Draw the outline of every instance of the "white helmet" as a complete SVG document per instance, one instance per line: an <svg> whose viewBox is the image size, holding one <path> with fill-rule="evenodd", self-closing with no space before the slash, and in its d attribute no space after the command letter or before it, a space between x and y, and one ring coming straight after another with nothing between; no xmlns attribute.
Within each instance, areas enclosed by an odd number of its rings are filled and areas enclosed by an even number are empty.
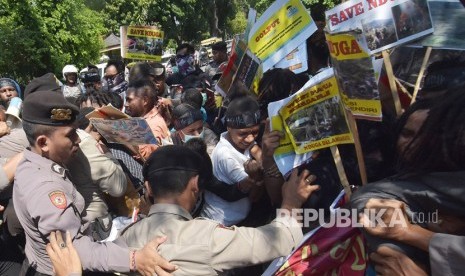
<svg viewBox="0 0 465 276"><path fill-rule="evenodd" d="M62 71L63 77L65 80L66 78L65 74L70 73L76 73L77 75L78 71L78 68L74 65L68 65L64 66L64 67Z"/></svg>

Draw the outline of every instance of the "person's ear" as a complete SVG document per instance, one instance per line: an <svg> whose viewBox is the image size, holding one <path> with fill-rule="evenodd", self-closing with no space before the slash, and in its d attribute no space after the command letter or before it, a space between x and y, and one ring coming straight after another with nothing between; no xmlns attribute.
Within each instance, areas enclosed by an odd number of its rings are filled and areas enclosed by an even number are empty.
<svg viewBox="0 0 465 276"><path fill-rule="evenodd" d="M198 180L199 182L199 175L195 175L197 176L193 176L190 180L189 183L191 191L195 193L198 193L199 191Z"/></svg>
<svg viewBox="0 0 465 276"><path fill-rule="evenodd" d="M144 185L149 196L153 197L153 192L150 185L148 181L146 181L145 180Z"/></svg>
<svg viewBox="0 0 465 276"><path fill-rule="evenodd" d="M36 138L36 146L40 148L42 152L47 153L49 152L50 148L49 149L50 141L48 137L44 135L41 135Z"/></svg>

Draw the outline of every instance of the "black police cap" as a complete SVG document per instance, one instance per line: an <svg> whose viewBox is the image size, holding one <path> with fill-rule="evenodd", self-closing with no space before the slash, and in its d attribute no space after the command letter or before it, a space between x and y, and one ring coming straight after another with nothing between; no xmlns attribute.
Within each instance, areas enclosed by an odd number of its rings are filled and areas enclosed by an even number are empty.
<svg viewBox="0 0 465 276"><path fill-rule="evenodd" d="M31 94L24 100L23 105L22 119L27 122L37 124L56 126L66 126L74 123L76 117L79 113L79 109L74 105L68 102L60 92L52 91L38 91Z"/></svg>

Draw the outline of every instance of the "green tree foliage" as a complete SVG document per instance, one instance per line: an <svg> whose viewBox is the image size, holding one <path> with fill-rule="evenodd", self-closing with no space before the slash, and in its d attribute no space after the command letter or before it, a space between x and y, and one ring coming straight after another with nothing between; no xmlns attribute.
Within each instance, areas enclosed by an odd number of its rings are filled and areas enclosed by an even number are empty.
<svg viewBox="0 0 465 276"><path fill-rule="evenodd" d="M61 70L65 64L74 64L81 68L92 62L97 61L102 44L103 23L97 13L85 7L84 0L64 0L60 1L44 0L39 1L29 0L0 0L0 4L4 7L0 15L0 30L2 43L0 43L0 76L10 76L24 83L33 78L48 72L54 72L57 76L61 76Z"/></svg>

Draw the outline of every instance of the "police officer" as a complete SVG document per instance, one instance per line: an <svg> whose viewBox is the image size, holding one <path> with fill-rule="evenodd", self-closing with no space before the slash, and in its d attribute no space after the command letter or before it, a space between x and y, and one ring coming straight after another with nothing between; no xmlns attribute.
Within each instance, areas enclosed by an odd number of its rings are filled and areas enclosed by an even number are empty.
<svg viewBox="0 0 465 276"><path fill-rule="evenodd" d="M25 99L23 113L23 127L30 145L24 152L24 158L17 167L13 195L13 199L18 218L26 234L26 244L25 248L26 258L22 268L21 275L52 275L52 266L45 249L51 232L57 230L64 232L68 230L73 238L73 244L79 254L84 270L117 271L122 272L137 271L144 275L151 275L155 272L160 275L166 273L159 268L174 269L174 267L162 259L154 249L159 241L150 241L142 250L130 251L124 242L118 241L114 243L96 243L89 237L81 234L81 214L84 209L84 199L68 178L67 165L72 156L77 152L80 139L73 124L78 111L76 107L66 101L62 94L52 91L38 91L31 94ZM67 245L62 243L62 248Z"/></svg>
<svg viewBox="0 0 465 276"><path fill-rule="evenodd" d="M202 157L185 146L172 145L161 147L150 156L145 165L143 171L146 182L148 193L152 195L155 204L151 206L148 217L130 226L122 233L122 237L130 247L140 248L149 240L159 235L167 235L167 241L159 247L161 254L179 267L175 275L216 275L228 269L266 262L278 257L288 255L302 240L302 231L291 214L292 208L299 208L311 193L317 189L318 185L310 185L316 178L305 171L298 175L296 169L292 174L290 180L284 184L282 208L290 214L279 218L267 225L258 228L238 227L226 227L214 221L205 219L193 219L189 212L194 208L208 171L202 166Z"/></svg>

